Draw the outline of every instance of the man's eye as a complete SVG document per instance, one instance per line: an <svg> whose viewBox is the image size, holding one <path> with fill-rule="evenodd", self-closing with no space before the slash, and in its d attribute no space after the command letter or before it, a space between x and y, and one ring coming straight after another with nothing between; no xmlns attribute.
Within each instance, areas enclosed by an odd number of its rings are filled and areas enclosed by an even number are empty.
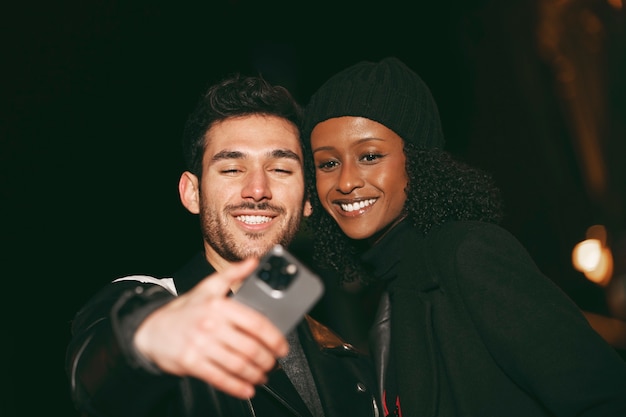
<svg viewBox="0 0 626 417"><path fill-rule="evenodd" d="M235 174L239 172L241 172L242 171L236 168L230 168L228 169L224 169L220 171L223 174Z"/></svg>
<svg viewBox="0 0 626 417"><path fill-rule="evenodd" d="M280 174L291 174L293 171L289 169L283 168L275 168L273 171Z"/></svg>

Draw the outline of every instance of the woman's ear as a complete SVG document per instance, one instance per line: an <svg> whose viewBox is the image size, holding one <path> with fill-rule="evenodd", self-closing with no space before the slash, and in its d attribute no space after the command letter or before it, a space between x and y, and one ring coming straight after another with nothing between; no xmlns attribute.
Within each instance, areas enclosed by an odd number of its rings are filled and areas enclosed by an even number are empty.
<svg viewBox="0 0 626 417"><path fill-rule="evenodd" d="M199 214L200 206L199 200L200 196L199 189L199 182L197 177L189 171L184 171L181 176L178 185L180 200L186 209L193 214Z"/></svg>
<svg viewBox="0 0 626 417"><path fill-rule="evenodd" d="M303 212L303 216L305 217L309 217L312 213L312 206L309 199L307 199L304 204Z"/></svg>

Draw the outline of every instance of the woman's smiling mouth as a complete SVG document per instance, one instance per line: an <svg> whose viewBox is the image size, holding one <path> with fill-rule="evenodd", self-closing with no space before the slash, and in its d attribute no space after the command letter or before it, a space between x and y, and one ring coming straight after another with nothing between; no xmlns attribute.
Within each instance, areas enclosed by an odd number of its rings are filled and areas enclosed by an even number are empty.
<svg viewBox="0 0 626 417"><path fill-rule="evenodd" d="M340 203L339 205L343 211L348 212L352 212L358 210L360 210L373 204L377 199L373 198L356 202L352 203Z"/></svg>

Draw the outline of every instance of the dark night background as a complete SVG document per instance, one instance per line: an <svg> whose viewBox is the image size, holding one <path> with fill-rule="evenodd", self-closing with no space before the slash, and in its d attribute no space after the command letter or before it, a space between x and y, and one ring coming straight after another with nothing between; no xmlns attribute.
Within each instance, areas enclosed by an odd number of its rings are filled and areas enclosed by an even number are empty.
<svg viewBox="0 0 626 417"><path fill-rule="evenodd" d="M288 3L280 4L227 0L200 3L144 1L128 2L106 1L23 2L0 12L2 74L0 88L0 203L2 247L3 319L2 353L4 385L0 416L75 415L63 367L71 317L93 292L117 276L135 273L169 275L201 246L195 217L189 215L178 201L177 184L182 167L179 144L183 123L204 86L231 71L260 72L271 81L287 86L302 103L331 74L359 60L397 55L425 79L438 102L450 152L492 173L504 192L507 214L505 224L526 246L542 269L586 311L626 319L626 301L618 312L607 305L607 288L593 284L571 266L571 251L592 224L606 224L615 259L615 276L625 273L626 125L626 16L621 1L486 0L406 3ZM350 330L338 319L337 330L350 336Z"/></svg>

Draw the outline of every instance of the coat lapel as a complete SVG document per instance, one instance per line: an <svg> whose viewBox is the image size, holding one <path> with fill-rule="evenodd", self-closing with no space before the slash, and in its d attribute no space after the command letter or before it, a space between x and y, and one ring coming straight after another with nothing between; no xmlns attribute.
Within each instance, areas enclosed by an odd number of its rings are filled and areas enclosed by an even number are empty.
<svg viewBox="0 0 626 417"><path fill-rule="evenodd" d="M437 361L434 348L434 337L432 327L432 306L429 302L414 298L410 300L397 300L393 307L393 311L404 308L405 301L410 303L411 315L416 319L408 322L399 320L401 316L406 317L406 313L397 315L392 313L391 323L392 327L391 345L395 356L397 378L403 415L435 416L439 390L439 380L436 367Z"/></svg>
<svg viewBox="0 0 626 417"><path fill-rule="evenodd" d="M433 323L433 308L432 297L439 287L434 276L427 270L419 272L414 270L416 262L400 262L399 275L390 285L391 315L391 348L394 352L401 405L404 415L436 416L440 390L440 381ZM418 244L419 248L411 247L410 256L426 256L423 246ZM408 252L402 260L411 259Z"/></svg>
<svg viewBox="0 0 626 417"><path fill-rule="evenodd" d="M268 382L258 388L288 409L296 416L309 417L313 417L302 399L295 388L282 368L278 367L268 375Z"/></svg>

